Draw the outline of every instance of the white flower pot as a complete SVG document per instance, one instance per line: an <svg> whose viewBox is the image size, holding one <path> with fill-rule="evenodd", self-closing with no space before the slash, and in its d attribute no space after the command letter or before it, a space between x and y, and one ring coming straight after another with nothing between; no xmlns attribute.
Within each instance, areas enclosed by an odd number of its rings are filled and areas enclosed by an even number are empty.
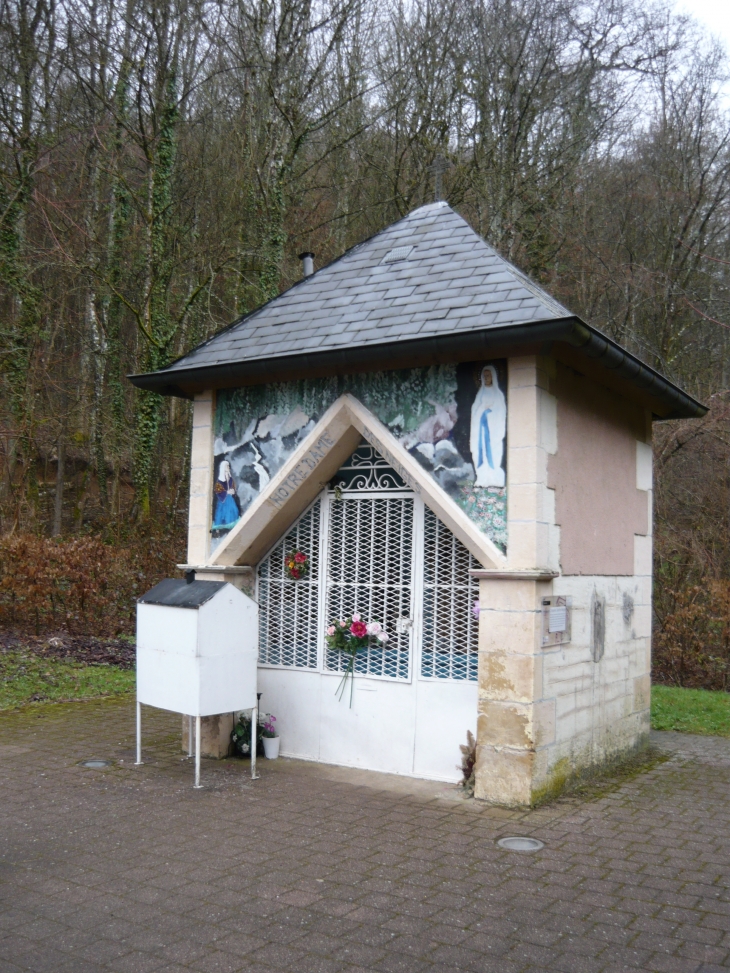
<svg viewBox="0 0 730 973"><path fill-rule="evenodd" d="M278 736L273 738L267 737L263 737L263 743L266 759L276 759L279 755L280 739Z"/></svg>

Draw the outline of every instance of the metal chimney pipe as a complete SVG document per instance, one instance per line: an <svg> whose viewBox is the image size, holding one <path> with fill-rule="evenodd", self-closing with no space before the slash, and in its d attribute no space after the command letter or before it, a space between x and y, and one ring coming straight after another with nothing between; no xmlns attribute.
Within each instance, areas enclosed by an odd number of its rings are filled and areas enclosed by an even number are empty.
<svg viewBox="0 0 730 973"><path fill-rule="evenodd" d="M313 263L315 254L311 252L304 252L299 254L299 258L302 262L302 277L305 278L313 274L314 270L314 265Z"/></svg>

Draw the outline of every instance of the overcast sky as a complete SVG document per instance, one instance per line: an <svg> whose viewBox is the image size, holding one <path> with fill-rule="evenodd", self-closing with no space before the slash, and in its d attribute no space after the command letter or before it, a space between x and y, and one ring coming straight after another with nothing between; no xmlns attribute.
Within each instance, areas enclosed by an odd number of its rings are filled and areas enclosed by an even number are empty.
<svg viewBox="0 0 730 973"><path fill-rule="evenodd" d="M726 47L730 53L730 0L676 0L675 6L677 10L691 14L701 23L725 42Z"/></svg>

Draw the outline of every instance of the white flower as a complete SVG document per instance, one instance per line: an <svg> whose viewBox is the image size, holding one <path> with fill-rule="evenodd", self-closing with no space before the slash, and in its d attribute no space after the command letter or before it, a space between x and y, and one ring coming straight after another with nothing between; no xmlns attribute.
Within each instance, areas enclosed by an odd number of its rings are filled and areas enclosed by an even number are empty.
<svg viewBox="0 0 730 973"><path fill-rule="evenodd" d="M389 641L389 637L388 632L382 631L377 634L377 638L381 643L385 643Z"/></svg>
<svg viewBox="0 0 730 973"><path fill-rule="evenodd" d="M372 622L367 624L367 629L368 635L373 636L377 636L382 630L382 625L378 622Z"/></svg>
<svg viewBox="0 0 730 973"><path fill-rule="evenodd" d="M357 612L353 612L352 619L353 622L357 622L361 620L361 614Z"/></svg>

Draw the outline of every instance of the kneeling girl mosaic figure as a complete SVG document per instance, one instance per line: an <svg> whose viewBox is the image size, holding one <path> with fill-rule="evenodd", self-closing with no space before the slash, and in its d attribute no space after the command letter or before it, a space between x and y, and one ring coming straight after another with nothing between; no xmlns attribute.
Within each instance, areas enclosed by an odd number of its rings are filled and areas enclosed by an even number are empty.
<svg viewBox="0 0 730 973"><path fill-rule="evenodd" d="M212 524L212 530L230 530L240 518L240 512L236 497L235 484L231 472L229 460L221 460L214 490L214 512Z"/></svg>

